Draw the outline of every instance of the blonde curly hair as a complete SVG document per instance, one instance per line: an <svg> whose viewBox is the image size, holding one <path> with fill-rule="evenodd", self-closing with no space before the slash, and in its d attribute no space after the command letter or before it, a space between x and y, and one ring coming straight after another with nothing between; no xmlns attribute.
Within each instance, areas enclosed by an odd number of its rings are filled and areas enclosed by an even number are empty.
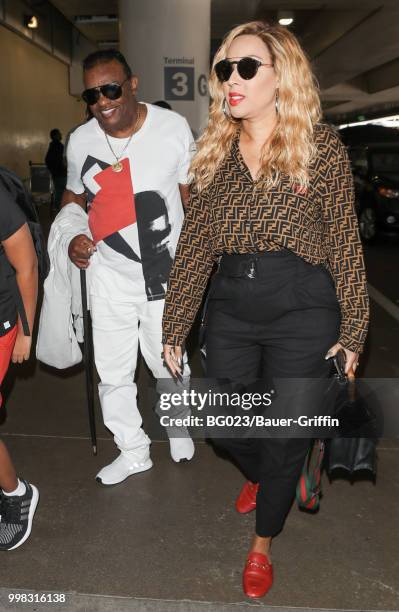
<svg viewBox="0 0 399 612"><path fill-rule="evenodd" d="M258 37L267 45L278 81L279 109L276 126L267 145L262 150L258 185L267 187L273 184L281 174L287 175L293 183L306 188L309 181L309 165L316 154L316 149L313 136L315 124L320 121L321 111L318 87L309 62L297 39L288 29L261 21L254 21L235 27L226 35L214 58L209 81L211 101L208 124L203 134L197 143L197 152L193 159L190 169L191 178L199 191L209 186L230 148L235 135L240 128L240 121L232 122L223 112L224 95L222 85L217 79L214 69L215 64L224 59L233 40L242 35L253 35Z"/></svg>

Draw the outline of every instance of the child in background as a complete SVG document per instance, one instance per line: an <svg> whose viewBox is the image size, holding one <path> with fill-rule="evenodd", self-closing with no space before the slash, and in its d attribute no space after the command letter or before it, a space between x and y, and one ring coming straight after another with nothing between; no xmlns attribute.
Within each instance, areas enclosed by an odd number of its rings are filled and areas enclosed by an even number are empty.
<svg viewBox="0 0 399 612"><path fill-rule="evenodd" d="M37 259L30 231L23 214L7 190L0 186L0 386L5 376L11 360L15 363L21 363L29 358L32 340L31 334L35 315L38 282ZM24 480L19 480L9 454L3 442L0 441L0 550L11 550L21 545L30 535L33 518L39 498L38 488ZM10 279L14 274L31 335L25 335L17 310L16 301L11 288ZM0 393L0 408L2 400Z"/></svg>

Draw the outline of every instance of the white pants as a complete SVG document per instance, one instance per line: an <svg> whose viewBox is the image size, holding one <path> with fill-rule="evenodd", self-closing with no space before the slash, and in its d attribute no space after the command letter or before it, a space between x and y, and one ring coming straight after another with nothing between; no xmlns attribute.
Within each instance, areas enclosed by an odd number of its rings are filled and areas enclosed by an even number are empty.
<svg viewBox="0 0 399 612"><path fill-rule="evenodd" d="M115 443L121 451L133 456L135 460L144 461L148 458L150 440L142 428L142 419L137 406L137 388L134 380L139 342L142 355L157 382L156 389L158 393L178 393L189 388L190 371L185 353L184 360L183 383L178 383L173 379L162 358L162 319L164 300L140 303L120 302L111 301L94 295L90 296L95 363L101 381L99 385L99 394L105 426L114 434ZM188 406L181 406L168 413L170 416L183 418L190 413ZM168 436L176 435L176 431L169 430ZM156 412L162 414L157 403Z"/></svg>

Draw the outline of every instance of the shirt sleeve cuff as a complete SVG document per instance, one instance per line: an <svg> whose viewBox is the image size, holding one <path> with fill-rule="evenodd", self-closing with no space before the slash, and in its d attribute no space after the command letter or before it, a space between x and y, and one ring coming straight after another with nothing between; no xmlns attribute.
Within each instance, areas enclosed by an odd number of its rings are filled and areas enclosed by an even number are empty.
<svg viewBox="0 0 399 612"><path fill-rule="evenodd" d="M185 340L185 336L184 335L176 334L170 335L166 334L168 335L163 335L162 339L162 343L163 345L167 344L171 346L181 346L183 345Z"/></svg>
<svg viewBox="0 0 399 612"><path fill-rule="evenodd" d="M10 227L7 228L7 231L3 233L1 237L1 241L4 241L11 237L27 223L27 220L22 217L22 212L21 214L21 218L15 223Z"/></svg>
<svg viewBox="0 0 399 612"><path fill-rule="evenodd" d="M364 348L364 340L355 339L347 333L343 331L341 331L338 341L343 347L353 352L362 353Z"/></svg>

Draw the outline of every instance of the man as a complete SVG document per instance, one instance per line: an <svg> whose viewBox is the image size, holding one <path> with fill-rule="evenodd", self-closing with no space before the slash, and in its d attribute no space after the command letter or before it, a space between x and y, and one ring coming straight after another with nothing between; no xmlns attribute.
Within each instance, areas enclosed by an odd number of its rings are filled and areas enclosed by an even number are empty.
<svg viewBox="0 0 399 612"><path fill-rule="evenodd" d="M46 165L52 177L54 188L54 207L57 212L60 208L62 196L66 185L66 169L64 155L64 146L62 143L62 135L59 129L54 128L50 132L51 141L45 158Z"/></svg>
<svg viewBox="0 0 399 612"><path fill-rule="evenodd" d="M172 378L162 358L161 323L167 282L184 215L182 203L188 198L187 174L192 146L191 131L185 119L177 114L136 100L138 80L132 73L122 54L114 50L103 50L89 55L83 62L85 90L82 95L94 117L71 134L67 150L68 178L63 204L75 202L84 207L88 205L89 228L93 239L81 234L71 240L68 252L73 263L84 270L90 264L90 299L96 367L100 377L99 393L105 424L112 432L120 453L117 459L97 473L97 481L109 485L125 480L129 475L152 468L149 450L150 441L141 427L142 421L136 403L136 388L134 378L139 342L142 355L157 381L157 392L176 393L188 388L190 370L184 356L184 378L179 382ZM192 459L194 446L186 428L167 428L172 458L176 461ZM172 416L183 417L189 414L188 407L182 406Z"/></svg>

